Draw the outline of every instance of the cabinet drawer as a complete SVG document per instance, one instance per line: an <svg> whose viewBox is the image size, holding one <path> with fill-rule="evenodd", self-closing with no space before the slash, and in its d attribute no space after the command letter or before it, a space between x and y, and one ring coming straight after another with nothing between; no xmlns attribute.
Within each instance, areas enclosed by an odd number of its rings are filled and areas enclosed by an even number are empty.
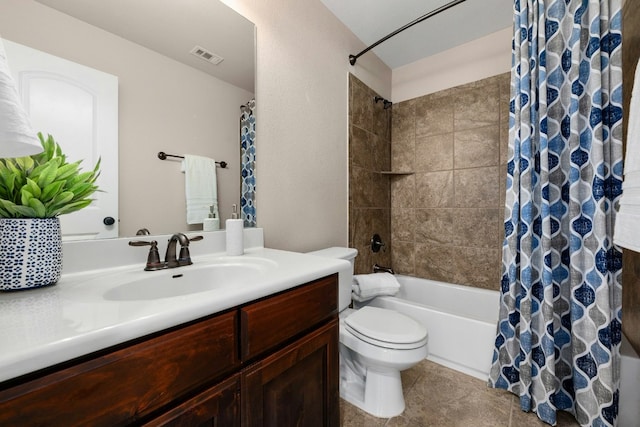
<svg viewBox="0 0 640 427"><path fill-rule="evenodd" d="M80 425L103 426L119 426L129 424L184 395L194 388L203 386L239 366L236 338L237 312L232 311L167 333L87 361L8 389L0 391L0 425L28 425L71 426Z"/></svg>
<svg viewBox="0 0 640 427"><path fill-rule="evenodd" d="M334 274L283 293L245 306L240 308L241 324L241 360L247 361L275 347L293 337L324 321L337 313L338 274Z"/></svg>
<svg viewBox="0 0 640 427"><path fill-rule="evenodd" d="M230 378L199 394L148 423L142 425L145 427L181 427L204 426L218 426L231 427L240 426L240 375L236 374Z"/></svg>

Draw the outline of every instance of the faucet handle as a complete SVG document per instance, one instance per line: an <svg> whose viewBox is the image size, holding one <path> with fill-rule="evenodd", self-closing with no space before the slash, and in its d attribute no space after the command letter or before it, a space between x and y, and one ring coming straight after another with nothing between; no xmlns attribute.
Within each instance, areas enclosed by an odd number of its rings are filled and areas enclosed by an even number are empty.
<svg viewBox="0 0 640 427"><path fill-rule="evenodd" d="M199 241L204 239L202 235L191 237L187 237L186 244L181 246L179 254L178 263L179 266L191 265L192 263L189 250L189 243L193 241Z"/></svg>
<svg viewBox="0 0 640 427"><path fill-rule="evenodd" d="M144 269L146 271L160 270L165 268L165 264L161 262L160 257L157 246L157 241L153 240L154 241L129 241L129 246L150 246L146 265Z"/></svg>

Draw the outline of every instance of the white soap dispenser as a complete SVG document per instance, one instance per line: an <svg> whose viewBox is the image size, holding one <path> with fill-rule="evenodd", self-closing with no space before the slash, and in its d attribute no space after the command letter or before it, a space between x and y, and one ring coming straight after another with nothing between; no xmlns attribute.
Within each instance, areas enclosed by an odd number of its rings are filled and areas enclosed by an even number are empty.
<svg viewBox="0 0 640 427"><path fill-rule="evenodd" d="M237 205L233 203L232 207L233 209L232 218L226 220L226 254L232 256L238 256L244 254L243 227L243 220L238 218Z"/></svg>
<svg viewBox="0 0 640 427"><path fill-rule="evenodd" d="M208 214L208 218L203 219L203 231L212 231L219 230L220 226L220 221L218 217L217 204L215 204L210 206L210 213Z"/></svg>

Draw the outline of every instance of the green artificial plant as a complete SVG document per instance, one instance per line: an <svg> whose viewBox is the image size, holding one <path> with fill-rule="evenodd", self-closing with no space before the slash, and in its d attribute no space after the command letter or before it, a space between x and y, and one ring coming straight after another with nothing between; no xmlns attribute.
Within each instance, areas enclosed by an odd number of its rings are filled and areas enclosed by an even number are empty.
<svg viewBox="0 0 640 427"><path fill-rule="evenodd" d="M81 162L68 163L60 147L50 134L45 141L41 133L37 134L44 149L42 153L30 156L15 158L0 159L0 218L52 218L62 214L67 214L81 209L89 205L93 201L90 197L94 192L99 191L95 182L99 175L100 158L92 171L82 172L79 166Z"/></svg>

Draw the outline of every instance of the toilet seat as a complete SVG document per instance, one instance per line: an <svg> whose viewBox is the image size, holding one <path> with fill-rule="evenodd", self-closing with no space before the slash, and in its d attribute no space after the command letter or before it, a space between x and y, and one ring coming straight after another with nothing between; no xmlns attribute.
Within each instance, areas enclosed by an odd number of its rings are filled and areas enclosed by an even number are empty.
<svg viewBox="0 0 640 427"><path fill-rule="evenodd" d="M415 320L405 315L392 310L384 309L375 307L365 306L349 315L344 319L344 324L347 330L360 339L370 344L384 348L397 349L413 349L421 347L425 345L427 341L428 335L426 328L421 324Z"/></svg>

